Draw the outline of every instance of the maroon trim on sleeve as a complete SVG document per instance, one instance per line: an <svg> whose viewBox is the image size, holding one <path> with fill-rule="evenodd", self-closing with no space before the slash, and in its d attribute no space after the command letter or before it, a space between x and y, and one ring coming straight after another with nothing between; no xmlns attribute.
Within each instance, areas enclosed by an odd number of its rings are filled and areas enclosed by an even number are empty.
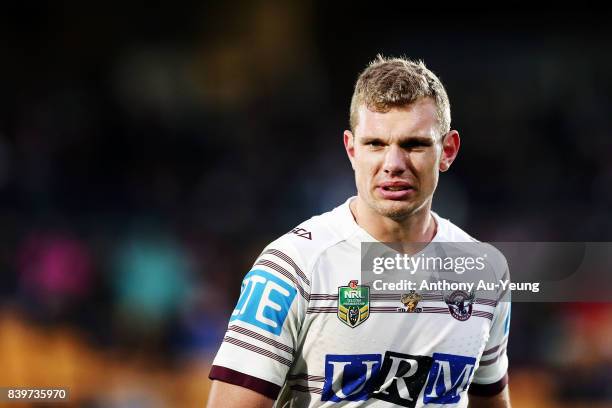
<svg viewBox="0 0 612 408"><path fill-rule="evenodd" d="M212 380L217 380L239 386L250 389L267 397L276 400L281 388L281 387L273 383L227 368L213 365L210 372L209 377Z"/></svg>
<svg viewBox="0 0 612 408"><path fill-rule="evenodd" d="M472 383L468 390L468 394L479 396L485 396L485 397L497 395L504 389L508 382L508 374L506 373L500 380L494 383L490 384L484 384Z"/></svg>

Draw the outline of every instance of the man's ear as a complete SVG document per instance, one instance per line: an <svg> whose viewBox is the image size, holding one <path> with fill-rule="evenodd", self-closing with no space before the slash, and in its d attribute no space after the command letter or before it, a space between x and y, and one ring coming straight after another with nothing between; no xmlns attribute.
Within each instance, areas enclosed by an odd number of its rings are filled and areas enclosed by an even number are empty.
<svg viewBox="0 0 612 408"><path fill-rule="evenodd" d="M443 172L447 171L457 156L460 146L460 140L459 133L455 130L450 130L444 137L442 141L442 152L440 161L439 166L439 170Z"/></svg>
<svg viewBox="0 0 612 408"><path fill-rule="evenodd" d="M343 134L343 138L344 144L345 149L352 166L353 170L355 169L354 164L355 149L354 148L354 137L353 133L349 130L345 130Z"/></svg>

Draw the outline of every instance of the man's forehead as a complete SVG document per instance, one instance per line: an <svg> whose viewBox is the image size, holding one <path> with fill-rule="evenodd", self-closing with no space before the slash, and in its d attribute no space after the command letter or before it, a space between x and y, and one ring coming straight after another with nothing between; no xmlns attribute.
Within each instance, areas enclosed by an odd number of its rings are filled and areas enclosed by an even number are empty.
<svg viewBox="0 0 612 408"><path fill-rule="evenodd" d="M412 104L399 107L393 107L385 111L376 111L362 104L358 109L358 121L355 133L357 137L408 137L412 136L425 137L436 137L438 133L438 121L437 112L435 104L430 98L419 100Z"/></svg>

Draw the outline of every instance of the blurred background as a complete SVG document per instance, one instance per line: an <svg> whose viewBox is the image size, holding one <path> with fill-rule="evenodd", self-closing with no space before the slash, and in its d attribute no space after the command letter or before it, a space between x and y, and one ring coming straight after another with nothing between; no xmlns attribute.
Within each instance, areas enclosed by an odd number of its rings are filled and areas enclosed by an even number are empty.
<svg viewBox="0 0 612 408"><path fill-rule="evenodd" d="M239 292L241 280L264 245L311 216L333 208L355 193L352 173L341 144L342 131L347 127L350 98L357 75L377 53L423 59L445 84L451 100L454 127L462 133L462 151L450 172L443 175L433 208L482 241L612 241L612 66L610 16L598 10L532 11L439 10L339 3L256 0L252 1L112 4L107 2L10 2L0 14L0 386L63 386L71 388L71 403L56 406L95 407L203 407L209 387L208 370ZM518 304L514 305L509 349L511 386L515 407L612 407L612 309L610 304Z"/></svg>

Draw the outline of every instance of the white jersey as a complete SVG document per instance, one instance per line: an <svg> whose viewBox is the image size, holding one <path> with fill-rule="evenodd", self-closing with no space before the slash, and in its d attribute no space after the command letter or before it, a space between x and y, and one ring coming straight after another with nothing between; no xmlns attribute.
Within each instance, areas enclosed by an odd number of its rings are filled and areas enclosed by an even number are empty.
<svg viewBox="0 0 612 408"><path fill-rule="evenodd" d="M474 301L467 318L457 319L446 299L434 293L420 295L419 313L407 313L399 298L386 295L370 295L369 288L359 285L361 270L361 243L377 241L356 223L348 207L350 200L331 211L310 219L266 247L244 278L240 297L231 317L226 335L213 363L210 378L249 388L276 400L276 407L328 407L332 406L405 407L467 407L468 394L495 395L506 385L508 362L506 352L510 306L509 302ZM433 242L465 242L474 240L454 224L434 214L438 229ZM359 294L358 311L349 318L350 308L338 299L343 290Z"/></svg>

